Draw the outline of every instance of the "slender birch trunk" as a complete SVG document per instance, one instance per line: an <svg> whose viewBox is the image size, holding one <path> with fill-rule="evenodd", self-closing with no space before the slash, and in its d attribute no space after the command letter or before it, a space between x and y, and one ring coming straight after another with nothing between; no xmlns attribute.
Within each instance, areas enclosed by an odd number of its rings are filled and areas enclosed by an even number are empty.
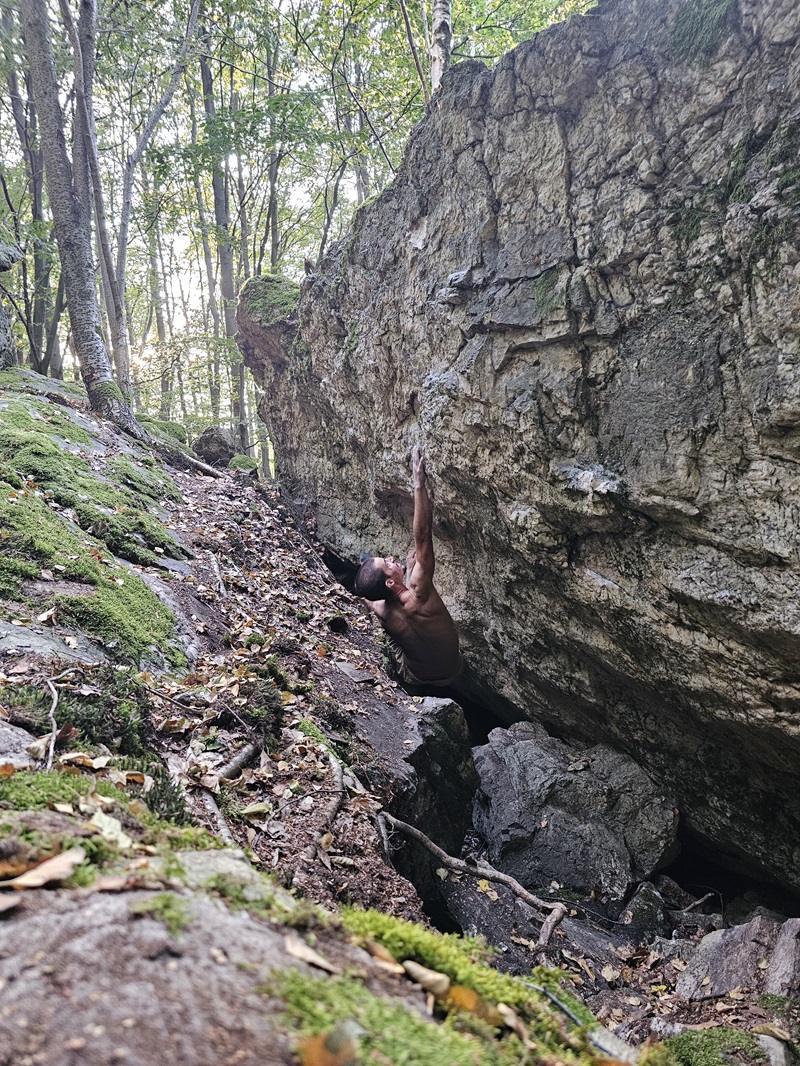
<svg viewBox="0 0 800 1066"><path fill-rule="evenodd" d="M433 93L439 88L442 78L450 63L452 38L451 29L451 0L433 0L431 27L431 87Z"/></svg>

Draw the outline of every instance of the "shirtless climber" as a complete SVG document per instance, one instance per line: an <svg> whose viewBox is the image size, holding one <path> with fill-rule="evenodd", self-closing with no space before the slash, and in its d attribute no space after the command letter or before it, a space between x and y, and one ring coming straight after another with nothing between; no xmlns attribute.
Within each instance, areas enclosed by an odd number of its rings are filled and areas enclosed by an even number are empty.
<svg viewBox="0 0 800 1066"><path fill-rule="evenodd" d="M462 664L457 633L453 620L433 584L434 558L432 535L432 507L427 489L423 456L416 445L412 451L412 465L414 496L414 547L408 555L405 570L393 557L364 557L355 578L354 591L369 602L387 635L400 677L407 683L426 686L446 686L458 679Z"/></svg>

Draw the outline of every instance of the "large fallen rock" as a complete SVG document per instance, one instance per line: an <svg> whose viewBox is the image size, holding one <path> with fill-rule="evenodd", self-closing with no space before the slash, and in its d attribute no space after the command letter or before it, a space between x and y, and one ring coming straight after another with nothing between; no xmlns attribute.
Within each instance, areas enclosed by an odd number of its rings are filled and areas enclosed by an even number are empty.
<svg viewBox="0 0 800 1066"><path fill-rule="evenodd" d="M800 179L800 10L794 0L719 3L615 1L540 34L504 57L493 72L473 61L451 69L389 190L359 211L351 234L305 282L296 318L263 296L275 279L250 282L239 309L240 345L264 392L261 413L269 425L281 480L299 507L314 510L319 537L339 556L355 561L362 550L401 552L408 542L411 507L410 448L423 444L435 501L438 584L463 633L473 692L571 735L623 749L675 796L688 824L725 859L800 890L800 728L800 611L797 603L800 392L798 314Z"/></svg>
<svg viewBox="0 0 800 1066"><path fill-rule="evenodd" d="M767 994L792 997L800 991L800 918L789 919L782 923L766 916L757 916L746 924L712 932L704 937L690 963L681 974L676 985L676 993L691 1000L722 997L737 989L759 990Z"/></svg>
<svg viewBox="0 0 800 1066"><path fill-rule="evenodd" d="M485 838L491 863L532 889L555 880L571 890L599 893L612 900L622 900L633 884L646 879L677 856L677 817L672 800L661 793L632 759L603 745L579 750L549 736L542 727L531 723L519 723L508 729L493 729L486 744L473 752L480 783L474 810L475 825Z"/></svg>
<svg viewBox="0 0 800 1066"><path fill-rule="evenodd" d="M237 442L231 430L221 425L213 425L205 429L192 444L192 448L199 457L211 465L225 467L237 452Z"/></svg>

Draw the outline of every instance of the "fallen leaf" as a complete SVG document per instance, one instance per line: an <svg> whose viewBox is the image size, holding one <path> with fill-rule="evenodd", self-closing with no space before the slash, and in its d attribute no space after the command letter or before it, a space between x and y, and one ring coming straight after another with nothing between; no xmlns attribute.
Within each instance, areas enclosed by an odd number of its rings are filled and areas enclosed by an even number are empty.
<svg viewBox="0 0 800 1066"><path fill-rule="evenodd" d="M472 989L457 985L452 985L448 992L439 999L448 1010L459 1010L469 1013L493 1026L498 1027L504 1024L503 1015L493 1006L485 1001Z"/></svg>
<svg viewBox="0 0 800 1066"><path fill-rule="evenodd" d="M19 889L36 888L54 882L66 880L72 874L74 870L85 858L85 852L83 848L78 846L49 859L21 875L10 880L0 882L0 889L11 888Z"/></svg>
<svg viewBox="0 0 800 1066"><path fill-rule="evenodd" d="M358 1038L366 1034L366 1030L356 1022L349 1018L336 1023L330 1031L305 1038L298 1048L305 1066L354 1066L358 1059Z"/></svg>
<svg viewBox="0 0 800 1066"><path fill-rule="evenodd" d="M450 989L452 984L451 980L447 975L428 968L411 960L404 960L402 965L407 974L425 990L439 997L446 995Z"/></svg>
<svg viewBox="0 0 800 1066"><path fill-rule="evenodd" d="M9 762L9 763L0 764L0 779L9 777L13 775L16 769L14 764Z"/></svg>
<svg viewBox="0 0 800 1066"><path fill-rule="evenodd" d="M92 883L91 890L95 892L119 892L129 888L137 887L139 882L138 878L127 875L108 875L99 877Z"/></svg>
<svg viewBox="0 0 800 1066"><path fill-rule="evenodd" d="M18 906L21 901L20 897L10 896L3 897L0 897L0 913L11 909Z"/></svg>
<svg viewBox="0 0 800 1066"><path fill-rule="evenodd" d="M608 964L601 969L601 975L607 982L611 983L617 980L620 975L620 971Z"/></svg>
<svg viewBox="0 0 800 1066"><path fill-rule="evenodd" d="M394 957L384 946L377 942L372 940L366 940L365 945L367 950L381 967L389 971L397 974L401 974L405 972L404 967L397 962Z"/></svg>
<svg viewBox="0 0 800 1066"><path fill-rule="evenodd" d="M284 938L284 947L288 954L308 964L331 974L337 974L341 972L340 968L326 959L307 944L296 933L289 933Z"/></svg>
<svg viewBox="0 0 800 1066"><path fill-rule="evenodd" d="M37 616L36 621L43 623L55 624L54 615L55 617L56 607L52 607Z"/></svg>
<svg viewBox="0 0 800 1066"><path fill-rule="evenodd" d="M750 1031L755 1034L770 1036L780 1041L791 1044L792 1040L791 1034L786 1030L776 1024L770 1023L760 1023L752 1028Z"/></svg>
<svg viewBox="0 0 800 1066"><path fill-rule="evenodd" d="M94 827L103 838L121 849L126 850L132 846L133 840L122 828L120 821L116 818L106 814L102 811L96 811L87 825L90 829Z"/></svg>

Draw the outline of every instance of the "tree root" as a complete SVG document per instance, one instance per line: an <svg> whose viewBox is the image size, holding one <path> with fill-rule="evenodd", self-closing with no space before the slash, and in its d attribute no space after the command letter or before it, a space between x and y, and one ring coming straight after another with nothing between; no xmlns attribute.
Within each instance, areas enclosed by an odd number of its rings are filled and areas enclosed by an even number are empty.
<svg viewBox="0 0 800 1066"><path fill-rule="evenodd" d="M461 873L499 883L510 889L513 894L535 910L551 912L543 922L537 942L532 950L538 955L544 951L554 930L565 916L567 912L565 905L559 902L554 903L543 900L527 891L515 878L482 864L472 864L450 856L418 829L394 817L386 811L382 811L377 817L394 829L416 840L435 856L444 867Z"/></svg>
<svg viewBox="0 0 800 1066"><path fill-rule="evenodd" d="M227 822L211 792L203 789L203 798L206 809L216 825L217 832L224 842L235 849L238 845L233 836Z"/></svg>
<svg viewBox="0 0 800 1066"><path fill-rule="evenodd" d="M333 776L334 789L332 797L323 813L322 826L313 843L304 850L302 858L311 862L316 856L322 840L325 834L332 831L332 827L346 797L346 792L343 779L343 767L339 760L329 751L328 757Z"/></svg>
<svg viewBox="0 0 800 1066"><path fill-rule="evenodd" d="M257 756L261 750L261 746L254 743L250 743L243 748L239 753L226 763L219 767L216 772L218 777L228 780L233 778Z"/></svg>

